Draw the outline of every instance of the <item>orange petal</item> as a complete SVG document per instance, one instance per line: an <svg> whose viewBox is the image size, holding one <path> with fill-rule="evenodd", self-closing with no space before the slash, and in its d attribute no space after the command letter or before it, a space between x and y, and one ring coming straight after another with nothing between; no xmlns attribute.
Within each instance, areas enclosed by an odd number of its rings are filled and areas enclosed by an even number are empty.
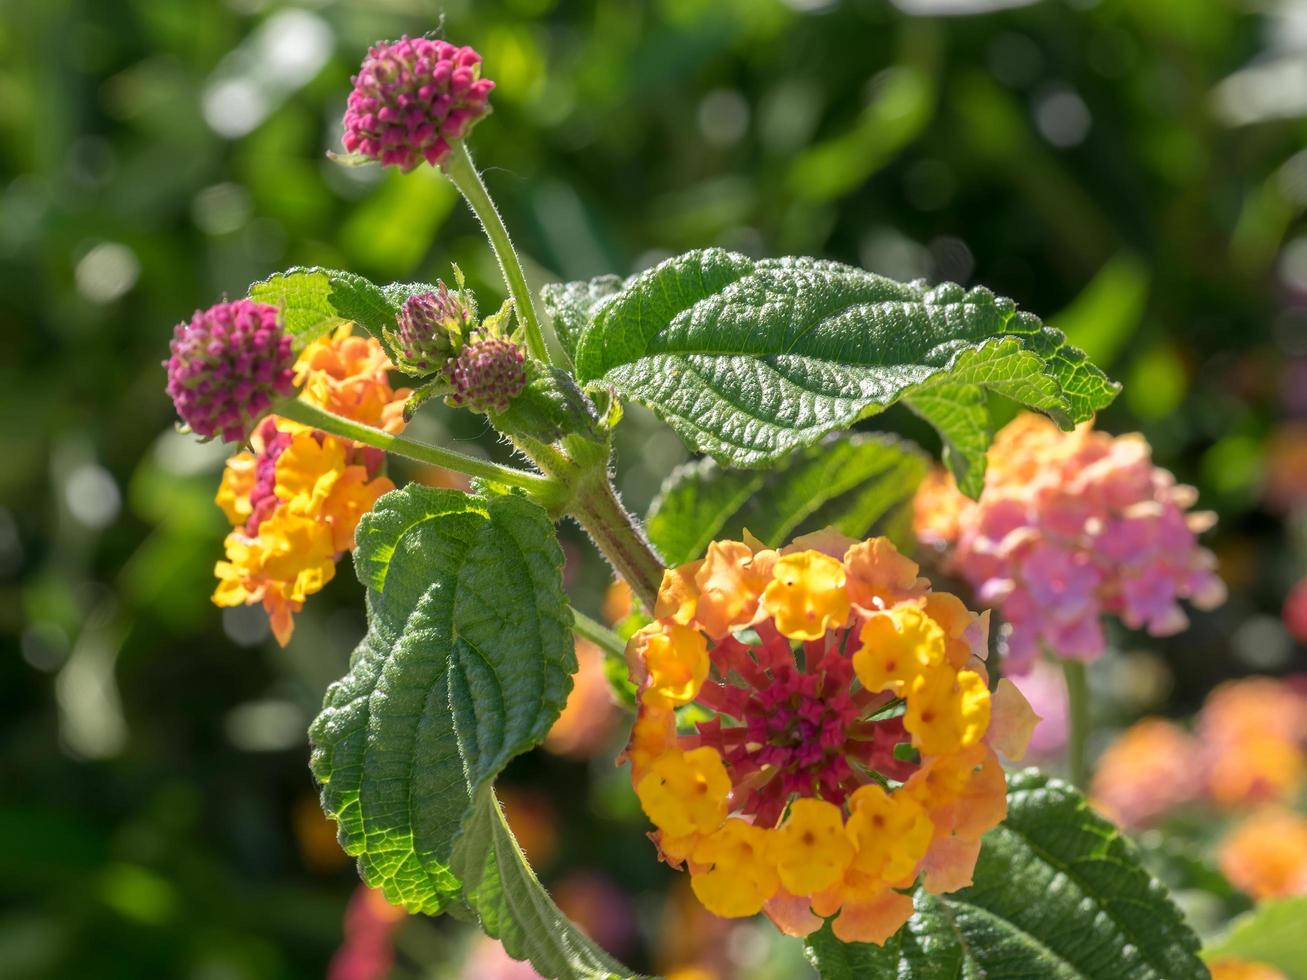
<svg viewBox="0 0 1307 980"><path fill-rule="evenodd" d="M1007 677L1000 679L992 698L990 724L984 740L1011 761L1018 761L1023 758L1035 728L1041 719L1035 712L1023 694Z"/></svg>
<svg viewBox="0 0 1307 980"><path fill-rule="evenodd" d="M888 890L871 900L855 904L846 904L832 924L834 935L843 942L867 942L881 945L904 925L913 913L913 902L911 897L892 890Z"/></svg>
<svg viewBox="0 0 1307 980"><path fill-rule="evenodd" d="M936 837L927 853L923 863L925 889L935 894L954 891L972 884L974 868L981 846L980 840L967 840L953 836Z"/></svg>
<svg viewBox="0 0 1307 980"><path fill-rule="evenodd" d="M807 897L794 895L782 888L764 904L764 911L779 931L786 935L800 937L808 935L821 927L824 921L810 910L810 903Z"/></svg>

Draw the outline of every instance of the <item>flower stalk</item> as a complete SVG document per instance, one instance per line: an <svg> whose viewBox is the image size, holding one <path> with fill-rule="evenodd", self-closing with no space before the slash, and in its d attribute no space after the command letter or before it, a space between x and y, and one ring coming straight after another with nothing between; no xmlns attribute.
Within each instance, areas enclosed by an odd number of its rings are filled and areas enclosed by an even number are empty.
<svg viewBox="0 0 1307 980"><path fill-rule="evenodd" d="M1073 785L1082 790L1088 790L1088 780L1087 743L1089 731L1089 713L1088 688L1085 664L1079 660L1063 658L1062 663L1068 699L1069 713L1069 727L1067 745L1067 761L1069 777Z"/></svg>
<svg viewBox="0 0 1307 980"><path fill-rule="evenodd" d="M606 472L601 470L599 478L587 481L573 497L567 512L586 532L614 569L627 582L633 593L650 612L654 610L665 567L633 517L620 502Z"/></svg>
<svg viewBox="0 0 1307 980"><path fill-rule="evenodd" d="M282 417L353 441L420 462L446 468L469 476L524 489L546 506L555 505L559 487L556 481L547 476L475 458L459 452L422 443L356 422L320 408L300 399L292 398L276 404L272 412Z"/></svg>
<svg viewBox="0 0 1307 980"><path fill-rule="evenodd" d="M463 196L481 223L492 248L524 329L527 351L533 358L549 364L550 359L532 297L519 260L506 227L473 162L465 142L460 140L453 145L452 151L442 163L441 169Z"/></svg>

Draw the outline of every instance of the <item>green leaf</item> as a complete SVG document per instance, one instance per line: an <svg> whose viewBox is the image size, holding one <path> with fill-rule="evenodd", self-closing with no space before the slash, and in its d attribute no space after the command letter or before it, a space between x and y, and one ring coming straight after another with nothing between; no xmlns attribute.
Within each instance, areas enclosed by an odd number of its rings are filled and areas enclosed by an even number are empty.
<svg viewBox="0 0 1307 980"><path fill-rule="evenodd" d="M872 526L911 498L929 466L926 456L908 442L884 434L857 434L829 438L820 444L795 452L774 471L729 470L707 458L683 465L672 472L652 506L646 523L650 539L667 561L675 566L701 556L710 541L723 537L737 538L745 528L769 545L780 546L797 531L832 526L854 538L864 536Z"/></svg>
<svg viewBox="0 0 1307 980"><path fill-rule="evenodd" d="M672 258L630 281L620 292L595 303L576 347L576 371L581 382L606 381L628 398L647 404L690 445L726 465L749 468L768 466L793 451L904 399L932 421L940 417L939 400L959 394L942 384L995 392L1050 415L1065 427L1085 419L1110 402L1118 389L1059 333L980 286L969 291L950 283L929 289L922 281L904 284L838 263L802 258L755 260L717 248ZM942 421L954 466L980 468L977 412L973 409Z"/></svg>
<svg viewBox="0 0 1307 980"><path fill-rule="evenodd" d="M248 295L253 300L278 306L281 310L286 328L293 337L296 349L300 349L343 322L351 320L382 340L382 328L391 324L398 304L392 303L383 290L364 278L352 273L315 267L296 267L252 284Z"/></svg>
<svg viewBox="0 0 1307 980"><path fill-rule="evenodd" d="M1209 963L1228 957L1269 964L1279 969L1292 980L1307 980L1307 899L1307 895L1276 901L1267 902L1235 920L1225 935L1203 950L1203 958Z"/></svg>
<svg viewBox="0 0 1307 980"><path fill-rule="evenodd" d="M560 911L539 882L508 827L494 793L487 787L478 794L472 815L460 844L456 860L465 880L468 899L477 910L485 932L501 941L511 957L529 960L543 976L583 980L633 975L585 936Z"/></svg>
<svg viewBox="0 0 1307 980"><path fill-rule="evenodd" d="M350 672L328 689L323 710L311 727L313 773L321 783L324 810L338 822L341 846L358 860L362 878L411 911L434 912L461 906L462 883L452 868L453 847L471 810L471 803L511 758L542 740L567 699L576 666L569 609L561 587L562 555L551 523L539 506L517 495L486 498L412 485L384 496L358 526L355 568L368 590L369 631L353 655Z"/></svg>
<svg viewBox="0 0 1307 980"><path fill-rule="evenodd" d="M993 428L988 407L988 398L983 388L973 385L945 383L922 387L906 402L913 412L929 423L939 432L943 445L943 460L955 476L960 491L976 499L983 489L986 466L986 451L993 437Z"/></svg>
<svg viewBox="0 0 1307 980"><path fill-rule="evenodd" d="M541 288L540 295L545 312L549 315L560 344L571 358L575 357L577 342L599 306L620 291L626 283L617 275L605 275L584 281L547 284Z"/></svg>
<svg viewBox="0 0 1307 980"><path fill-rule="evenodd" d="M937 897L919 888L914 896L915 911L908 923L882 946L838 941L828 925L807 940L809 958L824 980L909 976L916 980L991 977L1073 980L1200 980L1209 974L1197 956L1198 942L1162 886L1143 869L1135 845L1094 812L1071 787L1031 769L1009 776L1009 812L1005 821L985 838L971 887Z"/></svg>

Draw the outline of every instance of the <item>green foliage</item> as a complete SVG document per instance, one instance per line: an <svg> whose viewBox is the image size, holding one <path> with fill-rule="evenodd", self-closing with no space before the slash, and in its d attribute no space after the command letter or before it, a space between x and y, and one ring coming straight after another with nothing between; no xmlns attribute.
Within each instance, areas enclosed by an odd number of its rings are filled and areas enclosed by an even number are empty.
<svg viewBox="0 0 1307 980"><path fill-rule="evenodd" d="M615 275L605 275L579 282L547 284L541 289L540 294L545 312L552 318L553 326L559 342L570 358L575 358L577 345L584 330L594 317L597 309L603 302L618 294L626 284L621 278Z"/></svg>
<svg viewBox="0 0 1307 980"><path fill-rule="evenodd" d="M902 399L942 430L954 469L974 491L988 432L980 396L988 390L1047 413L1065 426L1083 420L1111 401L1117 388L1058 332L985 289L904 284L838 263L804 258L755 260L717 248L673 258L637 277L614 296L594 305L576 348L576 369L581 382L605 380L627 397L651 406L692 447L731 467L761 467ZM966 411L941 409L965 391Z"/></svg>
<svg viewBox="0 0 1307 980"><path fill-rule="evenodd" d="M772 472L726 469L707 458L674 469L652 505L647 522L648 536L669 564L678 565L701 556L709 541L722 537L737 538L745 528L769 545L779 546L800 530L811 530L830 525L853 537L860 537L910 500L929 465L926 456L908 442L882 434L855 434L833 438L794 453Z"/></svg>
<svg viewBox="0 0 1307 980"><path fill-rule="evenodd" d="M542 975L565 980L598 980L632 975L580 932L555 905L540 884L507 825L493 791L487 786L478 795L456 855L468 900L477 911L482 927L489 935L500 940L512 957L529 960Z"/></svg>
<svg viewBox="0 0 1307 980"><path fill-rule="evenodd" d="M486 882L465 897L454 859L455 846L477 802L490 807L489 785L511 758L542 740L564 704L576 666L569 610L561 586L562 555L549 520L539 507L518 496L481 497L413 485L385 496L359 525L356 567L368 591L369 630L353 657L350 673L329 688L322 712L312 726L313 772L322 784L322 806L338 822L341 845L358 859L362 878L411 911L434 912L500 901ZM482 866L485 854L470 838L459 845L458 867ZM499 875L514 854L494 831Z"/></svg>
<svg viewBox="0 0 1307 980"><path fill-rule="evenodd" d="M1063 980L1199 980L1209 975L1197 956L1198 942L1162 886L1143 869L1134 845L1091 809L1073 789L1032 769L1009 776L1009 811L1006 820L985 838L971 887L938 897L917 889L913 918L883 946L839 943L828 925L808 940L809 958L825 980L899 976L922 980L963 977L1059 978Z"/></svg>
<svg viewBox="0 0 1307 980"><path fill-rule="evenodd" d="M392 301L383 290L361 276L348 272L319 268L296 267L254 283L249 290L250 299L278 306L282 311L285 326L294 338L296 347L301 348L345 321L354 321L382 340L382 327L392 326L395 312L406 296L399 294L397 303Z"/></svg>
<svg viewBox="0 0 1307 980"><path fill-rule="evenodd" d="M1203 958L1210 963L1224 956L1269 964L1281 970L1291 980L1307 980L1307 897L1295 897L1263 904L1235 920L1225 935L1203 949Z"/></svg>

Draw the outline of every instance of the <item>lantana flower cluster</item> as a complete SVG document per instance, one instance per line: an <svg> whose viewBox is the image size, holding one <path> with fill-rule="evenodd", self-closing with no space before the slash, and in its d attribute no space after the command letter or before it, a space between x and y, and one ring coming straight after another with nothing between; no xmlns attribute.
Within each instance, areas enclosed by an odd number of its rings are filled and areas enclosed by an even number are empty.
<svg viewBox="0 0 1307 980"><path fill-rule="evenodd" d="M1093 430L1091 422L1065 433L1043 416L1024 413L999 432L989 451L985 486L977 502L962 495L951 477L940 471L926 479L915 501L915 523L919 541L944 551L943 567L967 579L981 604L1000 610L1004 619L1005 671L1018 674L1030 669L1042 647L1058 657L1091 660L1105 651L1102 615L1115 615L1129 628L1146 628L1151 635L1171 635L1188 626L1180 599L1206 610L1224 601L1227 590L1215 572L1214 555L1198 544L1197 535L1214 523L1213 514L1191 510L1197 492L1152 463L1150 447L1141 435L1114 436Z"/></svg>
<svg viewBox="0 0 1307 980"><path fill-rule="evenodd" d="M449 157L454 143L465 138L475 124L490 112L488 98L496 83L481 77L481 56L470 47L458 47L443 40L404 37L397 41L374 45L354 79L344 120L343 144L345 148L386 165L395 165L407 173L424 161L436 167Z"/></svg>
<svg viewBox="0 0 1307 980"><path fill-rule="evenodd" d="M1257 899L1307 894L1307 816L1291 808L1307 786L1307 676L1280 680L1258 676L1218 685L1199 712L1192 732L1161 717L1146 719L1127 729L1101 757L1093 784L1092 799L1096 807L1127 828L1137 829L1156 824L1180 807L1198 805L1240 814L1240 820L1218 845L1219 865L1229 880Z"/></svg>
<svg viewBox="0 0 1307 980"><path fill-rule="evenodd" d="M1094 804L1117 822L1131 830L1152 825L1182 805L1199 802L1227 809L1292 799L1307 783L1307 677L1278 680L1262 676L1225 682L1212 691L1199 712L1192 732L1171 720L1147 717L1124 731L1099 759L1091 794Z"/></svg>
<svg viewBox="0 0 1307 980"><path fill-rule="evenodd" d="M223 607L260 603L268 614L274 636L283 647L293 632L293 614L301 610L307 597L319 591L333 578L339 557L353 548L357 522L394 483L381 474L384 453L273 415L260 421L246 449L228 459L216 499L233 526L225 541L226 558L214 567L218 582L212 601ZM293 365L294 380L304 400L341 416L397 434L403 427L403 406L411 392L390 386L390 363L376 339L354 336L348 324L307 346Z"/></svg>
<svg viewBox="0 0 1307 980"><path fill-rule="evenodd" d="M1006 815L1005 779L995 749L1019 759L1037 718L1009 681L991 694L983 661L987 651L988 614L974 615L953 595L933 592L915 564L883 537L857 542L828 530L773 551L755 540L713 542L703 559L666 572L651 624L634 635L627 653L639 691L639 711L627 752L637 794L656 830L651 836L667 862L688 868L695 896L716 915L741 918L764 910L784 933L804 936L833 915L833 930L844 941L884 942L913 911L909 890L920 877L932 893L951 891L969 885L983 835ZM678 712L689 729L678 735Z"/></svg>

